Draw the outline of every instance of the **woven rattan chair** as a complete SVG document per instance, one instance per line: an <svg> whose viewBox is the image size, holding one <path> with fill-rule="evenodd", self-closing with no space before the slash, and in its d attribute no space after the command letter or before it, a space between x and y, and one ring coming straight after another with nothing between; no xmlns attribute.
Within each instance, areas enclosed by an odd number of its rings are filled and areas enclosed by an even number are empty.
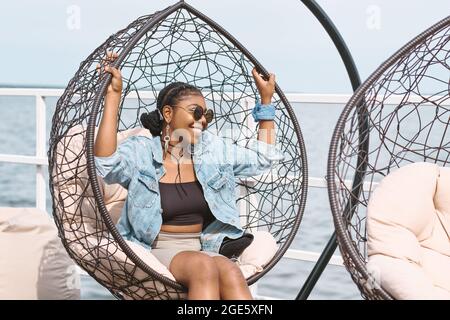
<svg viewBox="0 0 450 320"><path fill-rule="evenodd" d="M366 216L369 199L378 182L392 171L407 164L415 162L431 162L443 167L450 166L450 98L449 81L450 67L450 16L419 35L403 47L384 63L362 84L349 101L339 118L330 146L327 176L330 202L340 249L346 267L365 299L392 299L391 295L377 284L376 276L368 271Z"/></svg>
<svg viewBox="0 0 450 320"><path fill-rule="evenodd" d="M124 29L111 36L83 62L60 99L53 118L50 142L49 159L50 188L53 200L53 214L63 243L74 261L118 298L137 299L156 299L185 298L186 289L178 283L157 272L144 262L119 234L103 199L104 191L100 179L96 176L93 152L94 136L103 111L103 98L110 76L100 78L95 69L108 50L118 52L119 56L114 63L121 69L124 83L124 88L120 108L119 133L140 127L139 118L141 114L155 109L155 98L162 87L174 81L184 81L201 88L208 106L214 110L216 118L208 127L217 131L233 129L232 142L244 145L249 138L256 138L257 126L250 115L258 92L251 76L251 71L254 66L267 75L265 70L248 51L220 26L187 4L182 1L166 9L137 19ZM299 126L292 109L281 90L277 86L274 101L277 111L277 145L284 153L286 158L268 173L257 177L236 181L239 194L238 205L245 230L268 230L278 244L278 250L262 272L255 274L247 279L249 284L254 283L276 264L288 248L297 232L305 206L307 186L307 171L305 149Z"/></svg>

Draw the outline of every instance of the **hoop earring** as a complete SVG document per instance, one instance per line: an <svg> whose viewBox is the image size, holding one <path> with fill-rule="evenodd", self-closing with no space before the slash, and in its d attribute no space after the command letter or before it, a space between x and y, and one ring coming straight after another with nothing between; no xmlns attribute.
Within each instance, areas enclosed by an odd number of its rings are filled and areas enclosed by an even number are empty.
<svg viewBox="0 0 450 320"><path fill-rule="evenodd" d="M166 129L166 134L163 139L164 141L164 155L163 159L165 159L169 144L170 138L170 128L169 124L167 124Z"/></svg>

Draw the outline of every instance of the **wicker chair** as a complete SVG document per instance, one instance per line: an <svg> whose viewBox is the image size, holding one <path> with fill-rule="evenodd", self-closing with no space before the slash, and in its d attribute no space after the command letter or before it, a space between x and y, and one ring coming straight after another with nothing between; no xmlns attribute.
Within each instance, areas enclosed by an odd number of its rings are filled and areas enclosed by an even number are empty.
<svg viewBox="0 0 450 320"><path fill-rule="evenodd" d="M450 166L450 93L449 89L450 17L447 17L419 35L403 47L377 69L360 87L348 102L337 123L330 147L327 177L330 203L334 220L339 245L345 265L365 299L392 299L391 295L376 283L377 281L367 268L367 238L366 221L367 207L370 196L379 181L393 170L413 162L431 162L443 167Z"/></svg>
<svg viewBox="0 0 450 320"><path fill-rule="evenodd" d="M105 191L101 181L96 175L93 153L94 135L103 111L103 98L110 76L100 77L96 72L96 66L109 50L120 53L114 64L122 70L124 86L120 108L119 134L140 127L139 115L155 109L157 92L167 84L176 81L188 82L202 89L208 106L214 110L216 118L208 127L217 131L233 129L232 142L244 145L249 138L256 138L257 126L250 115L258 91L250 75L253 65L267 75L265 70L248 51L220 26L181 0L164 10L137 19L124 29L111 36L83 62L58 102L52 124L49 153L50 188L53 201L53 213L62 241L73 260L118 298L135 299L156 299L185 298L186 288L151 268L121 237L103 199ZM267 230L278 242L278 251L262 271L247 279L249 284L254 283L276 264L288 248L297 233L305 207L307 186L307 169L305 149L299 126L292 109L281 90L277 86L274 101L277 111L277 144L287 157L269 173L256 177L236 181L239 194L237 202L245 230Z"/></svg>

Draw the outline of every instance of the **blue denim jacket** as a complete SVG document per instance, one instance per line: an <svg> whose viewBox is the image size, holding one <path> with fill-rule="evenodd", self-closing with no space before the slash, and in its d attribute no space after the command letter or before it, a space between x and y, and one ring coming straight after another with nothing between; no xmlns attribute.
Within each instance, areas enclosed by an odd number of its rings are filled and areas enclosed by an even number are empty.
<svg viewBox="0 0 450 320"><path fill-rule="evenodd" d="M201 234L202 250L207 251L218 252L224 237L235 238L240 237L243 233L236 204L235 185L235 177L247 177L259 175L270 169L274 163L285 158L275 146L256 140L251 140L247 147L238 146L206 130L202 132L200 141L195 145L193 157L195 174L202 187L205 198L213 215L216 219L203 230ZM143 136L131 136L120 144L114 154L108 157L95 157L97 174L104 178L107 184L118 183L129 190L117 227L119 231L124 238L138 243L149 249L160 230L162 223L162 212L159 186L158 182L165 173L163 165L161 140L159 136L151 138Z"/></svg>

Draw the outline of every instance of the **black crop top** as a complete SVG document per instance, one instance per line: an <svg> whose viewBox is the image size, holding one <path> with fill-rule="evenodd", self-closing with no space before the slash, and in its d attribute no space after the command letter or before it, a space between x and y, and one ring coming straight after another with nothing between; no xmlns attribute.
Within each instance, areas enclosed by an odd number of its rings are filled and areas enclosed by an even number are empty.
<svg viewBox="0 0 450 320"><path fill-rule="evenodd" d="M183 183L159 183L160 188L163 224L170 225L184 225L203 224L203 228L213 220L213 216L205 199L201 185L198 181Z"/></svg>

